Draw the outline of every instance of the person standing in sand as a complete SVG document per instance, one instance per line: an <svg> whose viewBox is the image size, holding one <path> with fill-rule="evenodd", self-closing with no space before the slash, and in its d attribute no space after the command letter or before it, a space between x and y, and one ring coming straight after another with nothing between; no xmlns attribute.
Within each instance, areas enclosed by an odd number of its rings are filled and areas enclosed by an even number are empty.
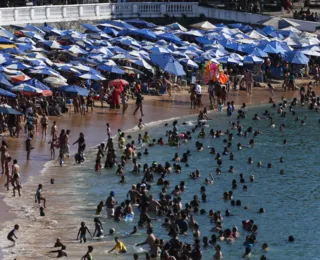
<svg viewBox="0 0 320 260"><path fill-rule="evenodd" d="M6 154L8 150L8 147L5 141L3 140L2 139L2 144L0 148L1 156L1 160L2 174L4 174L5 162Z"/></svg>
<svg viewBox="0 0 320 260"><path fill-rule="evenodd" d="M140 91L137 91L136 96L137 94L136 101L136 108L133 114L134 116L139 109L140 109L141 115L142 116L144 116L143 111L143 107L142 103L143 99L143 96L142 96Z"/></svg>
<svg viewBox="0 0 320 260"><path fill-rule="evenodd" d="M5 186L7 187L7 190L9 190L10 181L11 179L10 166L11 158L9 154L7 153L6 152L5 165L5 174L7 179L6 182Z"/></svg>
<svg viewBox="0 0 320 260"><path fill-rule="evenodd" d="M20 173L20 165L19 167L18 162L16 159L13 161L12 172L12 180L13 192L13 196L15 196L15 190L18 190L19 197L21 197L20 188L21 190L20 176L19 171Z"/></svg>
<svg viewBox="0 0 320 260"><path fill-rule="evenodd" d="M51 132L52 140L55 139L56 139L57 135L57 128L56 121L54 121L52 127L51 128Z"/></svg>
<svg viewBox="0 0 320 260"><path fill-rule="evenodd" d="M46 114L43 114L41 119L40 121L42 129L42 139L44 136L46 140L48 125L48 116L47 118Z"/></svg>

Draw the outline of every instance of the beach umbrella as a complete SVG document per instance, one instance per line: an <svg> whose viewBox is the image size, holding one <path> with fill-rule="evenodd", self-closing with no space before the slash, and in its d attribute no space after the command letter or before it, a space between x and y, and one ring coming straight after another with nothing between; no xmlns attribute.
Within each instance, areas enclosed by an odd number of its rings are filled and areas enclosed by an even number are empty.
<svg viewBox="0 0 320 260"><path fill-rule="evenodd" d="M113 36L117 36L119 32L116 30L112 28L108 27L100 26L98 24L98 27L102 29L104 33L108 34L112 34Z"/></svg>
<svg viewBox="0 0 320 260"><path fill-rule="evenodd" d="M264 52L274 54L279 54L279 53L283 54L286 52L281 48L275 49L274 47L269 44L267 44L263 50Z"/></svg>
<svg viewBox="0 0 320 260"><path fill-rule="evenodd" d="M139 66L149 70L153 70L153 67L143 59L141 58L142 59L137 59L131 60L131 63L135 64Z"/></svg>
<svg viewBox="0 0 320 260"><path fill-rule="evenodd" d="M187 29L178 23L176 22L168 25L165 25L169 28L174 30L187 31Z"/></svg>
<svg viewBox="0 0 320 260"><path fill-rule="evenodd" d="M150 56L153 63L157 65L163 70L167 72L177 76L181 76L185 75L185 71L183 69L182 65L173 57L169 54L165 54L162 53L158 54L151 54Z"/></svg>
<svg viewBox="0 0 320 260"><path fill-rule="evenodd" d="M193 61L192 60L187 58L182 58L184 59L179 59L179 61L180 63L192 68L199 68L198 64L197 64Z"/></svg>
<svg viewBox="0 0 320 260"><path fill-rule="evenodd" d="M134 26L140 27L151 28L155 27L157 26L153 23L148 22L140 19L128 19L130 20L125 20L125 22Z"/></svg>
<svg viewBox="0 0 320 260"><path fill-rule="evenodd" d="M204 34L197 30L189 30L191 31L181 32L180 35L184 35L198 37L204 36Z"/></svg>
<svg viewBox="0 0 320 260"><path fill-rule="evenodd" d="M196 41L201 44L205 45L212 44L215 42L213 39L208 36L203 36L201 37L196 37Z"/></svg>
<svg viewBox="0 0 320 260"><path fill-rule="evenodd" d="M28 37L32 39L35 39L40 41L44 41L43 35L40 34L35 32L23 30L20 31L24 34L23 35Z"/></svg>
<svg viewBox="0 0 320 260"><path fill-rule="evenodd" d="M264 58L269 57L269 55L265 52L263 51L259 48L253 48L251 52L250 53L249 51L250 55Z"/></svg>
<svg viewBox="0 0 320 260"><path fill-rule="evenodd" d="M23 70L31 68L32 67L28 65L20 62L15 62L17 63L13 63L7 66L4 67L8 69L19 70Z"/></svg>
<svg viewBox="0 0 320 260"><path fill-rule="evenodd" d="M84 23L86 24L80 24L88 30L88 31L95 32L101 32L101 30L96 26L92 24L88 24Z"/></svg>
<svg viewBox="0 0 320 260"><path fill-rule="evenodd" d="M132 67L125 66L121 66L122 69L125 73L130 74L137 74L144 75L145 73L139 70Z"/></svg>
<svg viewBox="0 0 320 260"><path fill-rule="evenodd" d="M291 51L293 52L289 52L285 55L284 59L290 63L295 64L304 65L308 64L309 60L309 58L304 54L299 51Z"/></svg>
<svg viewBox="0 0 320 260"><path fill-rule="evenodd" d="M14 42L4 37L0 36L0 44L13 44Z"/></svg>
<svg viewBox="0 0 320 260"><path fill-rule="evenodd" d="M13 34L4 28L0 26L0 36L4 37L8 39L10 39L10 40L15 38Z"/></svg>
<svg viewBox="0 0 320 260"><path fill-rule="evenodd" d="M55 66L57 70L70 73L75 73L79 74L80 72L71 65L69 64L63 64L55 63Z"/></svg>
<svg viewBox="0 0 320 260"><path fill-rule="evenodd" d="M37 68L34 68L29 70L29 73L35 74L48 75L55 76L53 75L58 75L60 74L56 71L48 67L41 67Z"/></svg>
<svg viewBox="0 0 320 260"><path fill-rule="evenodd" d="M131 35L135 35L151 40L155 40L157 39L157 35L152 31L147 29L136 29L138 30L133 30L131 31Z"/></svg>
<svg viewBox="0 0 320 260"><path fill-rule="evenodd" d="M181 44L182 40L177 36L171 33L163 33L158 35L159 38L164 40L170 42L177 44Z"/></svg>
<svg viewBox="0 0 320 260"><path fill-rule="evenodd" d="M163 54L167 53L168 54L170 53L168 49L158 46L153 46L155 47L151 47L149 50L150 53L157 54Z"/></svg>
<svg viewBox="0 0 320 260"><path fill-rule="evenodd" d="M67 80L65 79L64 81L62 78L58 77L51 76L46 78L43 81L53 87L59 87L63 86L67 84Z"/></svg>
<svg viewBox="0 0 320 260"><path fill-rule="evenodd" d="M209 22L207 21L203 21L205 22L201 22L190 25L190 27L199 29L204 30L211 30L217 27L215 26Z"/></svg>
<svg viewBox="0 0 320 260"><path fill-rule="evenodd" d="M23 82L22 83L29 85L41 90L49 90L51 89L40 81L34 78Z"/></svg>
<svg viewBox="0 0 320 260"><path fill-rule="evenodd" d="M52 41L44 41L41 43L47 46L52 49L62 49L61 44L54 40Z"/></svg>
<svg viewBox="0 0 320 260"><path fill-rule="evenodd" d="M7 79L3 74L0 74L0 85L2 85L6 87L11 88L13 86Z"/></svg>
<svg viewBox="0 0 320 260"><path fill-rule="evenodd" d="M6 105L1 105L0 108L0 113L4 114L21 115L22 113L14 109L10 106ZM15 97L16 95L10 92L0 89L0 95L4 95L1 93L11 93L11 95L15 95L10 97Z"/></svg>
<svg viewBox="0 0 320 260"><path fill-rule="evenodd" d="M75 75L78 77L83 79L87 79L97 81L101 81L106 79L105 77L98 75L87 73L83 74L81 74Z"/></svg>
<svg viewBox="0 0 320 260"><path fill-rule="evenodd" d="M243 63L246 64L263 64L264 62L264 60L256 56L252 55L247 55L249 56L244 57Z"/></svg>
<svg viewBox="0 0 320 260"><path fill-rule="evenodd" d="M301 53L305 54L305 55L318 57L320 56L320 52L315 51L310 49L305 49L301 50Z"/></svg>
<svg viewBox="0 0 320 260"><path fill-rule="evenodd" d="M62 49L66 50L71 53L76 54L87 54L89 53L78 46L76 45L71 45L69 46L62 46Z"/></svg>
<svg viewBox="0 0 320 260"><path fill-rule="evenodd" d="M259 23L267 26L271 26L277 29L285 28L291 26L292 26L296 27L300 25L300 24L291 20L285 18L277 17L272 17L265 20L259 22Z"/></svg>
<svg viewBox="0 0 320 260"><path fill-rule="evenodd" d="M88 96L88 95L90 91L88 89L82 88L78 86L74 85L64 85L66 86L61 86L59 89L59 91L61 91L69 93L76 94L82 96Z"/></svg>
<svg viewBox="0 0 320 260"><path fill-rule="evenodd" d="M10 54L21 55L25 54L25 53L17 48L4 48L6 49L1 49L1 52L4 53Z"/></svg>
<svg viewBox="0 0 320 260"><path fill-rule="evenodd" d="M42 93L42 90L36 88L28 84L21 82L23 83L17 84L19 85L14 86L10 89L11 91L20 92L27 92Z"/></svg>
<svg viewBox="0 0 320 260"><path fill-rule="evenodd" d="M97 67L99 70L106 71L111 73L120 74L125 74L125 73L122 69L117 66L115 66L103 64L104 65L100 65Z"/></svg>
<svg viewBox="0 0 320 260"><path fill-rule="evenodd" d="M141 46L137 41L132 38L127 36L128 37L122 37L118 39L117 38L117 42L118 42L124 45L128 46L132 48L140 48Z"/></svg>
<svg viewBox="0 0 320 260"><path fill-rule="evenodd" d="M42 26L41 29L45 32L52 35L61 36L63 34L62 31L54 27L47 25L46 26Z"/></svg>
<svg viewBox="0 0 320 260"><path fill-rule="evenodd" d="M232 64L236 64L242 66L243 64L241 60L235 59L234 57L230 57L226 56L221 58L220 59L219 57L218 62L225 64L229 63Z"/></svg>
<svg viewBox="0 0 320 260"><path fill-rule="evenodd" d="M113 80L108 83L109 86L124 86L129 85L129 82L125 81L127 80L121 79L115 79L117 80Z"/></svg>
<svg viewBox="0 0 320 260"><path fill-rule="evenodd" d="M0 96L14 97L12 98L16 97L16 94L13 93L8 91L1 88L0 89Z"/></svg>

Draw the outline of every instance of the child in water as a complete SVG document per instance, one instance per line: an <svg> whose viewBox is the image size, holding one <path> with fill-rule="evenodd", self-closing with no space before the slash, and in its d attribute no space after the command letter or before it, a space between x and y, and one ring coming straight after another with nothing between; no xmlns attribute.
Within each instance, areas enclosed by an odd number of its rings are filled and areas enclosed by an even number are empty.
<svg viewBox="0 0 320 260"><path fill-rule="evenodd" d="M77 239L75 240L79 240L79 234L80 236L80 243L82 243L82 240L85 244L86 242L86 234L87 230L88 232L91 236L92 238L92 235L89 230L85 225L85 222L81 222L81 226L78 232Z"/></svg>
<svg viewBox="0 0 320 260"><path fill-rule="evenodd" d="M14 229L8 233L10 234L7 235L7 239L11 241L15 244L15 239L14 241L13 237L17 239L18 239L15 234L17 230L18 232L19 228L19 225L16 224L14 227Z"/></svg>
<svg viewBox="0 0 320 260"><path fill-rule="evenodd" d="M143 118L139 119L139 121L138 126L140 130L145 126L147 126L143 123L142 119Z"/></svg>

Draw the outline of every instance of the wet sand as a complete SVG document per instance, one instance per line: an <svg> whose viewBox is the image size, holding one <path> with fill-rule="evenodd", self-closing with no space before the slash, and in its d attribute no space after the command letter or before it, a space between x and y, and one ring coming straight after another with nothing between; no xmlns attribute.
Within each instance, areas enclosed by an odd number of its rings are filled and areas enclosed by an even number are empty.
<svg viewBox="0 0 320 260"><path fill-rule="evenodd" d="M61 236L66 244L70 245L67 250L69 255L78 257L85 252L85 247L79 245L75 238L79 223L76 219L68 221L69 228L62 233L58 223L65 221L66 215L65 211L72 210L72 205L82 202L72 196L70 179L64 167L60 167L58 161L54 161L45 174L39 175L45 164L50 158L48 140L41 142L41 133L38 133L31 156L31 161L27 163L24 142L27 137L23 134L18 138L7 138L10 153L13 158L17 158L21 169L21 181L28 184L23 185L22 198L10 198L11 192L7 192L3 186L5 179L3 175L0 179L0 193L8 205L16 204L14 208L10 208L4 203L0 203L1 211L0 218L3 229L0 234L4 236L12 227L13 222L21 225L19 244L14 249L10 249L18 259L44 259L43 254L50 250L56 237ZM66 114L62 117L50 118L49 128L53 120L57 120L58 132L62 129L71 129L70 143L76 141L81 130L86 138L86 143L88 148L95 146L106 139L106 129L105 124L109 122L114 135L119 127L123 130L130 129L138 124L139 114L135 116L131 115L135 107L133 100L128 108L126 115L122 116L119 110L103 109L96 107L93 113L89 112L86 116L77 115L73 113ZM186 91L174 94L172 98L168 96L154 97L145 96L144 107L144 123L189 115L198 113L199 109L190 109L189 95ZM234 100L237 105L244 103L251 104L258 104L267 103L271 94L267 89L254 89L253 96L249 96L243 91L230 91L229 100ZM43 193L47 200L46 216L50 216L50 222L45 218L39 218L38 208L26 209L26 204L33 205L35 191L39 182L44 185ZM287 92L277 91L272 97L276 100L282 97L292 98L298 94L297 92ZM204 106L208 107L208 97L204 88L203 95ZM106 242L95 242L95 246L106 246ZM66 160L66 165L73 165L74 159ZM50 185L50 178L55 178L55 185ZM71 147L71 153L76 152L76 145ZM28 236L36 232L37 236ZM10 244L5 242L4 247ZM214 114L210 116L214 119ZM96 205L92 209L93 213Z"/></svg>

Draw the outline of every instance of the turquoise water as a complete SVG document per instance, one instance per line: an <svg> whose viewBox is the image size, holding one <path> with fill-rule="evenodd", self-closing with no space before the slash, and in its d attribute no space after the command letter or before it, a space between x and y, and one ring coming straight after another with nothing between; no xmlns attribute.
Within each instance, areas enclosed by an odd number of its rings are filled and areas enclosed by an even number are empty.
<svg viewBox="0 0 320 260"><path fill-rule="evenodd" d="M306 125L300 127L300 122L293 121L295 117L288 113L286 118L280 118L276 110L267 106L247 110L247 118L240 121L245 129L252 125L254 130L260 129L263 133L255 138L255 148L244 148L238 152L236 146L237 142L247 146L252 137L252 133L247 137L240 137L236 135L236 130L232 130L234 137L230 151L234 151L235 157L234 161L230 161L228 156L222 156L224 145L223 140L226 136L214 139L208 136L201 140L197 138L198 132L194 133L192 140L178 147L162 146L156 146L149 149L150 154L141 158L139 162L142 166L145 162L150 165L154 160L160 163L171 161L177 151L180 156L189 149L192 155L189 159L189 168L183 166L181 174L172 173L167 178L172 182L168 192L169 194L182 180L186 182L186 190L181 196L183 205L190 202L195 194L201 199L200 187L204 185L204 180L211 172L215 179L214 184L206 186L207 192L207 203L201 203L200 209L221 211L224 218L223 223L223 229L238 227L241 235L234 243L218 242L222 248L224 259L239 259L245 251L243 244L246 235L251 234L243 230L241 224L242 220L253 219L258 226L257 242L253 248L251 259L259 259L262 254L266 255L268 259L292 260L297 259L318 259L318 244L320 240L318 236L318 218L320 211L318 204L320 193L319 180L318 145L319 135L318 114L301 107L296 108L297 116L306 118ZM115 199L120 203L126 199L126 195L132 184L140 182L143 176L129 173L133 167L131 162L127 164L125 173L128 184L119 184L120 177L116 175L116 167L111 170L102 169L98 174L93 170L96 151L91 151L86 155L87 159L84 164L72 167L75 195L81 198L82 207L75 207L72 213L91 223L94 216L96 206L101 200L105 201L111 190L115 191ZM131 237L126 237L125 232L130 232L138 222L139 212L135 207L135 217L132 223L123 221L117 223L102 217L105 233L111 228L116 228L116 235L121 237L128 249L128 253L124 255L113 254L113 259L133 259L132 254L140 250L133 245L146 239L145 228L139 228L139 233ZM231 117L226 117L225 113L221 114L209 114L214 119L207 122L205 129L208 134L211 128L225 130L229 127L231 121L236 122L236 113ZM147 127L141 131L135 131L131 132L133 140L137 140L137 134L147 130L153 138L164 136L165 132L171 128L172 122L168 121L170 127L164 127L164 123ZM206 215L194 214L195 219L200 225L201 237L206 236L211 237L210 229L214 226ZM223 192L232 190L231 181L237 179L238 188L233 191L235 200L242 200L242 206L231 206L229 201L222 200ZM276 124L276 128L269 127L269 120L265 119L256 122L251 119L256 112L261 115L266 108L272 113ZM157 238L168 240L167 231L160 226L165 221L163 217L153 221L154 231ZM179 132L191 130L196 122L196 117L179 118ZM223 162L221 175L216 175L214 170L218 167L209 147L213 147L221 154ZM95 259L106 259L106 248L97 248L94 253ZM213 246L202 250L204 259L211 259L215 251ZM189 179L189 173L197 169L201 170L201 178L196 180ZM193 244L192 233L189 229L188 235L178 237L181 241ZM248 190L243 192L239 176L240 172L244 174ZM153 184L151 192L157 200L162 186L158 186ZM201 153L196 151L195 144L197 140L204 142L204 149ZM261 246L264 242L269 243L269 252L262 252ZM296 238L294 243L287 243L289 234ZM234 216L226 217L224 213L228 208ZM227 173L230 165L234 166L235 173ZM286 128L282 133L279 129L280 124L285 124ZM257 214L259 208L265 208L265 214ZM250 174L255 176L255 182L248 181ZM257 161L262 161L263 168L257 168ZM253 164L246 163L250 155L253 159ZM112 241L112 236L105 236L105 240ZM280 164L279 157L284 157L285 162ZM267 168L267 163L273 163L273 168ZM284 169L286 174L280 175L280 169ZM155 175L155 182L161 176ZM285 137L288 143L282 144ZM188 125L180 125L185 121ZM244 206L250 208L245 211Z"/></svg>

